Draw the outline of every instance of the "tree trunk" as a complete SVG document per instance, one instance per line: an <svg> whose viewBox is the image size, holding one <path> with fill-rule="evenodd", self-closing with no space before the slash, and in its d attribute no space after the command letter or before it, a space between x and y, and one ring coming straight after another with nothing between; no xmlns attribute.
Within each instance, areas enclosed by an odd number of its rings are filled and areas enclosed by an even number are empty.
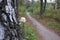
<svg viewBox="0 0 60 40"><path fill-rule="evenodd" d="M42 18L43 10L43 0L39 0L41 1L41 5L40 8L41 6L40 15Z"/></svg>
<svg viewBox="0 0 60 40"><path fill-rule="evenodd" d="M43 12L45 13L46 6L47 0L45 0L44 5L44 11Z"/></svg>
<svg viewBox="0 0 60 40"><path fill-rule="evenodd" d="M34 9L34 0L32 0L32 5L31 3L32 9L32 13Z"/></svg>
<svg viewBox="0 0 60 40"><path fill-rule="evenodd" d="M45 12L46 5L47 1L45 0L44 1L44 2L43 4L43 0L39 0L41 1L41 7L40 5L41 8L40 13L40 17L43 17L43 15Z"/></svg>
<svg viewBox="0 0 60 40"><path fill-rule="evenodd" d="M19 25L17 21L19 21L15 18L18 18L16 16L17 12L14 10L18 10L14 8L16 7L13 5L17 5L13 3L15 3L15 1L13 0L3 0L1 1L0 2L0 28L1 26L0 31L1 34L0 35L0 40L22 40L21 34L20 31L21 27ZM2 35L2 33L3 33L3 34Z"/></svg>

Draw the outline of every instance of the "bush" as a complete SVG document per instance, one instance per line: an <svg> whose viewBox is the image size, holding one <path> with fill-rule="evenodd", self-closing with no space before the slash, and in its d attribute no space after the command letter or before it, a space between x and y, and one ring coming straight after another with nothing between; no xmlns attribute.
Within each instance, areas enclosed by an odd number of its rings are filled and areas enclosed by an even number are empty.
<svg viewBox="0 0 60 40"><path fill-rule="evenodd" d="M51 4L49 8L49 6L47 6L46 11L44 15L45 16L52 18L59 20L60 20L60 9L58 9L54 10L51 6Z"/></svg>
<svg viewBox="0 0 60 40"><path fill-rule="evenodd" d="M22 5L20 5L19 7L18 5L18 9L19 15L18 16L19 18L25 16L26 14L25 15L26 7Z"/></svg>
<svg viewBox="0 0 60 40"><path fill-rule="evenodd" d="M22 5L18 7L19 12L25 12L26 8L26 7Z"/></svg>

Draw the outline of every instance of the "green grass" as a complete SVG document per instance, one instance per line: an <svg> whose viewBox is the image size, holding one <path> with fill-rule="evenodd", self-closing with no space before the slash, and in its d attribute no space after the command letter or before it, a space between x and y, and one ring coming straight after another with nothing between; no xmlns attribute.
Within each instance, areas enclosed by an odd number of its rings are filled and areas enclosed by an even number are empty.
<svg viewBox="0 0 60 40"><path fill-rule="evenodd" d="M60 30L60 24L52 23L48 24L53 28L59 30Z"/></svg>
<svg viewBox="0 0 60 40"><path fill-rule="evenodd" d="M25 24L25 33L26 31L25 36L27 39L28 40L39 40L41 39L37 38L36 34L34 30L35 29L33 29L29 26L31 25Z"/></svg>
<svg viewBox="0 0 60 40"><path fill-rule="evenodd" d="M52 28L58 30L60 30L60 24L59 24L55 22L46 22L47 24L48 25Z"/></svg>

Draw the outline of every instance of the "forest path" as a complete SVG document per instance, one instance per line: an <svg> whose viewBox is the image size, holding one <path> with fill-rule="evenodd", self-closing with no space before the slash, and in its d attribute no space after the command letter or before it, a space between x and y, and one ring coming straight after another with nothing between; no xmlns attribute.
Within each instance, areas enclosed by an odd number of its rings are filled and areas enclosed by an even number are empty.
<svg viewBox="0 0 60 40"><path fill-rule="evenodd" d="M29 19L30 21L31 19L32 25L34 25L35 26L38 32L42 37L42 40L60 40L60 36L59 36L54 32L46 28L44 27L46 26L44 26L37 21L37 20L32 17L31 16L28 11L26 14Z"/></svg>

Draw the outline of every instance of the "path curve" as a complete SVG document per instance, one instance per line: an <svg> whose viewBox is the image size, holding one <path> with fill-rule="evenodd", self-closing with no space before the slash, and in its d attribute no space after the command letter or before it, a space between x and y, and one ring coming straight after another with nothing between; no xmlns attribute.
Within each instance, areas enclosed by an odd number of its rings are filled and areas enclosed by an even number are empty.
<svg viewBox="0 0 60 40"><path fill-rule="evenodd" d="M52 31L47 29L48 28L46 28L35 19L32 17L31 16L28 11L27 13L27 17L31 20L33 25L36 27L39 33L43 38L42 40L60 40L60 36L59 36Z"/></svg>

